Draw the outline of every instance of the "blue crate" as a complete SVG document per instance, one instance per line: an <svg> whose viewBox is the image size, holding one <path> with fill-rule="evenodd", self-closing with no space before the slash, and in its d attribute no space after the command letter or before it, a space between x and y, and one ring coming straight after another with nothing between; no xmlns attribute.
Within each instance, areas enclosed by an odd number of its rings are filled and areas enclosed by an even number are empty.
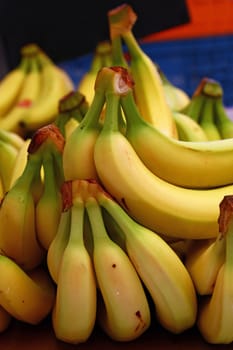
<svg viewBox="0 0 233 350"><path fill-rule="evenodd" d="M142 49L159 65L170 81L187 92L191 96L203 77L208 77L216 80L222 85L224 92L224 104L227 106L233 106L233 35L219 36L192 39L174 40L141 44ZM92 54L88 54L84 56L75 58L69 61L61 62L60 66L66 70L73 80L76 86L84 73L89 69L91 62Z"/></svg>

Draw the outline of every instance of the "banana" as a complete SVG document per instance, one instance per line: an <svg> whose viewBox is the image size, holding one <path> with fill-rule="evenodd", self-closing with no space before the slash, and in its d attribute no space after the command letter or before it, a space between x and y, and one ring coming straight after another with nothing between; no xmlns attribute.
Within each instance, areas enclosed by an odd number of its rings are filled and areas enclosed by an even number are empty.
<svg viewBox="0 0 233 350"><path fill-rule="evenodd" d="M25 110L29 110L36 100L39 94L40 89L41 85L41 77L40 73L39 64L36 56L32 56L29 58L29 71L25 78L21 91L19 95L16 103L13 108L8 111L0 120L0 128L6 130L13 131L23 136L24 136L24 132L19 125L19 120L20 122L22 116L25 112Z"/></svg>
<svg viewBox="0 0 233 350"><path fill-rule="evenodd" d="M130 54L130 70L135 83L134 90L134 94L137 105L143 118L157 128L163 133L172 137L177 138L177 130L173 119L171 110L167 103L161 79L155 66L151 59L139 46L133 34L132 28L138 17L129 4L124 4L108 12L108 17L110 29L111 41L116 37L121 36Z"/></svg>
<svg viewBox="0 0 233 350"><path fill-rule="evenodd" d="M218 214L218 205L223 196L232 192L233 185L223 186L218 188L208 189L189 189L174 185L160 178L151 172L143 163L126 137L118 129L117 121L120 102L120 90L125 91L125 86L119 77L118 83L114 73L119 74L118 72L108 68L103 68L106 73L106 80L112 76L113 91L106 92L106 106L105 121L102 129L97 139L94 150L94 160L98 175L103 185L106 189L128 212L135 219L140 223L160 234L170 237L190 239L205 238L213 238L217 236L218 232L217 218ZM159 146L159 152L162 153L161 144Z"/></svg>
<svg viewBox="0 0 233 350"><path fill-rule="evenodd" d="M221 96L214 99L214 117L216 126L222 139L224 139L233 138L233 120L229 117L223 104L223 99Z"/></svg>
<svg viewBox="0 0 233 350"><path fill-rule="evenodd" d="M16 133L8 130L0 129L0 140L5 142L9 143L17 149L20 150L24 143L24 138L19 135Z"/></svg>
<svg viewBox="0 0 233 350"><path fill-rule="evenodd" d="M54 286L45 268L39 267L27 273L14 261L8 257L0 254L0 269L1 273L0 288L1 291L0 296L0 305L13 317L18 320L31 324L37 324L43 320L51 312L55 298L55 291Z"/></svg>
<svg viewBox="0 0 233 350"><path fill-rule="evenodd" d="M28 154L28 148L31 141L30 137L29 139L25 139L22 146L21 147L18 151L14 165L12 171L11 170L10 183L9 188L11 188L14 184L17 179L21 176L25 168L27 162Z"/></svg>
<svg viewBox="0 0 233 350"><path fill-rule="evenodd" d="M232 304L233 300L232 267L232 255L233 233L233 196L231 195L223 198L220 204L219 225L219 231L224 235L226 240L225 251L225 260L218 273L216 279L213 292L210 296L201 301L199 307L199 313L197 321L197 326L201 334L206 341L212 344L229 344L233 342L233 321Z"/></svg>
<svg viewBox="0 0 233 350"><path fill-rule="evenodd" d="M182 89L177 86L170 81L162 70L157 63L155 63L156 69L157 69L162 81L164 91L167 102L172 111L179 112L185 108L187 107L190 102L190 98L186 92Z"/></svg>
<svg viewBox="0 0 233 350"><path fill-rule="evenodd" d="M134 221L120 205L116 202L98 185L99 189L96 193L97 200L100 204L110 215L115 223L116 227L120 228L119 235L123 235L126 251L137 272L154 301L156 314L159 321L164 328L174 333L180 333L193 326L196 320L197 310L197 300L194 285L188 272L181 260L173 250L159 235Z"/></svg>
<svg viewBox="0 0 233 350"><path fill-rule="evenodd" d="M88 103L91 104L94 97L95 89L94 90L97 73L100 69L105 66L112 66L111 43L108 41L102 41L97 44L97 45L91 61L90 67L87 72L85 72L77 86L77 90L85 96Z"/></svg>
<svg viewBox="0 0 233 350"><path fill-rule="evenodd" d="M102 298L98 300L98 321L101 326L108 336L117 341L129 341L137 338L147 330L150 324L151 319L149 306L145 292L142 283L139 278L136 271L126 253L114 242L110 239L105 228L101 210L96 200L93 196L89 196L86 200L85 205L90 223L93 236L93 261L98 287Z"/></svg>
<svg viewBox="0 0 233 350"><path fill-rule="evenodd" d="M4 193L6 193L9 189L11 185L11 179L17 159L18 153L19 152L16 148L16 147L5 141L0 141L0 174L2 182L3 192Z"/></svg>
<svg viewBox="0 0 233 350"><path fill-rule="evenodd" d="M60 340L73 344L77 344L85 342L90 336L94 327L96 318L97 298L95 274L93 266L92 260L84 244L84 205L82 197L73 198L73 203L70 209L71 213L70 232L68 242L64 250L61 260L58 275L56 298L52 315L53 327L56 337Z"/></svg>
<svg viewBox="0 0 233 350"><path fill-rule="evenodd" d="M6 330L7 330L10 325L12 320L12 316L0 305L0 333L2 333Z"/></svg>
<svg viewBox="0 0 233 350"><path fill-rule="evenodd" d="M35 211L35 215L37 234L38 239L41 245L47 250L48 250L50 244L56 234L58 227L62 209L61 193L56 180L56 168L54 165L54 160L52 155L49 153L43 155L44 182L44 188L42 194L37 203Z"/></svg>
<svg viewBox="0 0 233 350"><path fill-rule="evenodd" d="M58 104L60 99L65 95L72 90L71 88L72 84L68 87L67 80L69 78L66 73L61 70L56 64L52 62L48 56L41 50L39 51L38 57L41 67L41 88L40 93L37 100L29 110L27 110L21 118L19 122L22 129L26 132L32 132L43 126L53 122L55 118L58 113ZM64 74L67 77L64 80Z"/></svg>
<svg viewBox="0 0 233 350"><path fill-rule="evenodd" d="M185 265L192 279L196 289L199 295L207 295L212 294L214 287L217 275L220 269L224 262L225 258L225 239L220 232L215 239L199 240L192 241L186 253L185 260Z"/></svg>
<svg viewBox="0 0 233 350"><path fill-rule="evenodd" d="M175 121L178 134L178 139L184 141L206 141L208 140L206 134L202 128L199 123L198 123L193 119L187 115L183 113L179 112L173 112L173 116Z"/></svg>
<svg viewBox="0 0 233 350"><path fill-rule="evenodd" d="M15 103L20 93L26 77L28 72L28 62L29 64L27 57L21 57L21 59L19 65L4 76L0 82L0 118L4 116L12 107Z"/></svg>
<svg viewBox="0 0 233 350"><path fill-rule="evenodd" d="M0 210L0 249L2 253L13 259L21 267L26 270L33 269L41 263L44 257L44 251L38 242L36 234L35 219L35 203L32 189L34 179L38 172L40 172L41 162L40 155L39 157L35 151L29 155L25 168L22 174L4 196L1 203Z"/></svg>
<svg viewBox="0 0 233 350"><path fill-rule="evenodd" d="M144 121L136 107L131 90L121 98L121 103L127 123L126 137L133 147L135 151L147 168L156 175L162 179L179 186L193 188L208 188L221 186L233 183L233 180L231 168L233 151L233 139L224 140L192 142L182 141L167 137L149 124Z"/></svg>
<svg viewBox="0 0 233 350"><path fill-rule="evenodd" d="M214 116L214 101L212 97L206 96L205 95L205 99L201 115L199 122L200 125L204 131L209 141L210 140L220 140L221 136L215 123Z"/></svg>
<svg viewBox="0 0 233 350"><path fill-rule="evenodd" d="M63 164L64 174L65 180L83 179L90 178L97 179L97 173L95 167L93 153L95 143L101 129L101 125L99 122L102 110L104 106L105 100L105 92L98 88L99 83L102 87L101 80L101 73L96 80L95 89L95 93L91 104L87 112L80 123L74 130L67 140L64 147L63 158Z"/></svg>

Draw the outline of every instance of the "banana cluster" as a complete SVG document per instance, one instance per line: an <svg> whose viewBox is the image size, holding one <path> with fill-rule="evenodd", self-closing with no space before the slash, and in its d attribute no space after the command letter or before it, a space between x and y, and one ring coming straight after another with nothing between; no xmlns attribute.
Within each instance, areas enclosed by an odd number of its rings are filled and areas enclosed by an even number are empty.
<svg viewBox="0 0 233 350"><path fill-rule="evenodd" d="M0 83L0 128L9 131L13 131L24 137L33 132L38 128L53 121L58 112L58 101L66 94L74 89L73 83L68 74L54 63L45 53L42 49L35 44L28 44L21 48L21 57L19 65L13 70L6 74Z"/></svg>

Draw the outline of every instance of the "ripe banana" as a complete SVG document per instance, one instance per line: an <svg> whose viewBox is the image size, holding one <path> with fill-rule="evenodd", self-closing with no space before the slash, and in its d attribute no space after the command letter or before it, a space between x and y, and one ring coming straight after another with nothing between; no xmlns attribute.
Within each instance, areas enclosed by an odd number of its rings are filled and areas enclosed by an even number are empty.
<svg viewBox="0 0 233 350"><path fill-rule="evenodd" d="M25 112L25 110L29 110L34 103L38 97L41 85L41 78L39 66L39 63L36 56L32 56L28 58L29 62L29 70L24 80L24 82L17 100L13 108L10 109L0 120L0 128L7 130L13 131L23 136L24 136L24 132L19 125L19 121L21 120L22 116Z"/></svg>
<svg viewBox="0 0 233 350"><path fill-rule="evenodd" d="M35 177L40 170L41 164L41 160L37 153L30 153L24 171L14 184L4 196L1 203L0 210L0 251L11 258L25 270L29 270L39 265L42 261L44 257L44 252L37 240L35 222L35 205L33 193L33 182Z"/></svg>
<svg viewBox="0 0 233 350"><path fill-rule="evenodd" d="M225 258L225 238L220 232L215 239L199 240L195 240L190 244L188 249L186 253L185 261L185 265L192 279L196 289L199 295L205 295L212 294L216 280L217 275L220 269L224 262Z"/></svg>
<svg viewBox="0 0 233 350"><path fill-rule="evenodd" d="M31 141L30 137L29 139L25 139L22 146L21 147L18 151L15 162L14 161L14 166L11 173L10 179L10 183L9 188L11 188L14 184L17 179L21 176L25 168L27 162L28 154L28 148ZM5 168L4 171L5 173Z"/></svg>
<svg viewBox="0 0 233 350"><path fill-rule="evenodd" d="M178 134L178 139L182 141L206 141L208 140L206 134L202 128L199 123L198 123L193 119L187 115L183 113L179 112L173 112L173 116L175 121Z"/></svg>
<svg viewBox="0 0 233 350"><path fill-rule="evenodd" d="M4 141L0 140L0 175L2 183L3 190L3 194L7 192L11 186L11 179L17 159L18 155L18 151L19 152L17 148L6 141Z"/></svg>
<svg viewBox="0 0 233 350"><path fill-rule="evenodd" d="M155 304L155 308L157 317L162 326L174 333L179 333L193 326L196 320L197 308L196 292L190 276L185 266L177 255L173 250L159 235L134 221L109 195L104 192L100 187L96 192L96 196L99 203L110 215L115 223L116 227L120 228L119 234L123 236L126 251L130 258L145 286L148 290Z"/></svg>
<svg viewBox="0 0 233 350"><path fill-rule="evenodd" d="M26 132L32 132L43 126L53 122L55 118L58 113L58 104L60 99L69 92L71 91L72 83L69 87L66 80L70 78L54 63L50 59L45 53L40 50L38 57L41 67L41 86L40 93L37 100L29 110L22 117L19 123L22 128ZM66 77L64 80L64 74Z"/></svg>
<svg viewBox="0 0 233 350"><path fill-rule="evenodd" d="M233 183L233 174L231 170L233 151L233 139L211 141L193 142L187 142L173 139L165 136L149 124L144 121L137 109L130 90L128 93L121 97L121 103L127 123L126 136L137 154L148 169L162 179L179 186L193 188L208 188L226 185Z"/></svg>
<svg viewBox="0 0 233 350"><path fill-rule="evenodd" d="M155 62L155 65L161 78L166 99L168 104L172 111L179 112L185 108L187 107L190 102L190 98L186 92L182 89L177 86L170 81L160 67Z"/></svg>
<svg viewBox="0 0 233 350"><path fill-rule="evenodd" d="M17 133L11 131L3 130L5 129L0 129L0 140L5 142L9 143L17 149L20 150L24 143L24 138L17 134Z"/></svg>
<svg viewBox="0 0 233 350"><path fill-rule="evenodd" d="M15 103L20 93L26 77L28 72L28 62L29 64L27 57L21 57L21 59L18 66L4 76L0 82L0 118L4 116L11 109Z"/></svg>
<svg viewBox="0 0 233 350"><path fill-rule="evenodd" d="M233 342L233 315L232 310L233 296L233 292L232 275L233 277L232 262L233 226L233 196L231 195L223 198L220 204L219 225L219 231L224 235L226 240L225 253L225 260L218 273L215 283L213 293L208 297L201 301L199 307L199 313L197 321L197 326L201 334L206 341L212 344L229 344Z"/></svg>
<svg viewBox="0 0 233 350"><path fill-rule="evenodd" d="M37 324L43 320L51 311L55 300L55 291L54 286L45 268L39 267L27 273L14 261L8 257L0 254L0 269L1 273L0 288L1 291L0 296L0 305L14 318L21 321L32 324Z"/></svg>
<svg viewBox="0 0 233 350"><path fill-rule="evenodd" d="M90 336L94 327L96 318L97 296L95 274L91 258L85 246L83 233L84 227L84 204L81 196L72 199L73 203L70 208L70 229L68 242L63 252L58 273L57 288L56 299L52 314L53 326L54 331L57 338L68 343L76 344L85 342Z"/></svg>
<svg viewBox="0 0 233 350"><path fill-rule="evenodd" d="M64 147L63 158L63 164L64 174L65 180L83 179L90 178L97 179L97 173L95 167L93 153L95 143L101 129L101 126L99 122L102 110L104 106L105 100L105 92L98 88L99 82L101 83L100 74L96 80L95 89L95 93L91 104L87 112L80 123L74 130L67 140Z"/></svg>
<svg viewBox="0 0 233 350"><path fill-rule="evenodd" d="M98 301L98 322L106 333L113 339L119 341L129 341L137 338L147 330L150 324L150 311L147 299L142 283L139 278L135 269L126 253L114 242L110 239L106 230L100 208L96 200L93 196L89 196L86 200L85 204L90 222L93 238L93 261L97 282L101 297Z"/></svg>
<svg viewBox="0 0 233 350"><path fill-rule="evenodd" d="M134 82L135 80L134 94L137 105L143 118L157 128L166 135L177 138L177 133L171 110L167 103L161 79L154 64L150 58L139 46L132 32L132 28L138 17L129 4L124 4L108 12L108 16L111 36L111 40L120 35L125 43L130 55L130 69Z"/></svg>
<svg viewBox="0 0 233 350"><path fill-rule="evenodd" d="M173 185L155 175L144 165L128 140L118 129L117 121L120 102L119 90L125 91L125 86L119 78L120 86L116 83L117 80L114 73L119 74L115 71L108 68L103 68L109 75L110 80L111 71L116 93L106 93L106 108L105 121L102 129L97 139L94 150L94 159L98 175L103 185L108 191L128 212L135 219L140 223L157 232L168 237L185 238L212 238L217 236L218 232L217 218L218 214L218 205L224 195L231 193L233 189L233 185L223 186L218 188L201 190L188 189ZM161 143L159 149L161 154Z"/></svg>
<svg viewBox="0 0 233 350"><path fill-rule="evenodd" d="M107 66L111 66L112 62L111 45L109 41L102 41L97 44L97 45L93 54L93 56L91 62L90 67L87 72L85 72L79 83L77 87L77 90L84 95L88 103L91 104L93 100L95 92L95 83L98 72L102 67Z"/></svg>

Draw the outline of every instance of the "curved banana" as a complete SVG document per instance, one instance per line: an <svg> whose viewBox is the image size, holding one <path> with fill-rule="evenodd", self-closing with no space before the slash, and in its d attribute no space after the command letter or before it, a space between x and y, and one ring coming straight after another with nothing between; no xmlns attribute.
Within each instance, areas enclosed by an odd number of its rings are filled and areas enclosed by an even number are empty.
<svg viewBox="0 0 233 350"><path fill-rule="evenodd" d="M28 72L28 62L29 64L27 57L22 57L20 62L18 66L14 69L6 74L2 79L0 82L0 117L2 117L12 108L16 101L20 93L26 77Z"/></svg>
<svg viewBox="0 0 233 350"><path fill-rule="evenodd" d="M210 141L191 142L177 140L167 137L142 119L137 109L131 91L126 95L121 97L121 102L127 122L126 136L141 160L149 170L162 179L178 186L193 188L208 188L221 186L233 183L232 161L233 159L233 139Z"/></svg>
<svg viewBox="0 0 233 350"><path fill-rule="evenodd" d="M166 99L168 104L172 111L179 112L185 108L187 107L190 102L190 98L186 92L182 89L177 86L170 81L165 74L158 65L158 64L155 63L155 65L161 78Z"/></svg>
<svg viewBox="0 0 233 350"><path fill-rule="evenodd" d="M233 120L229 117L223 104L223 97L219 97L214 99L214 118L216 126L217 127L221 137L223 139L233 138Z"/></svg>
<svg viewBox="0 0 233 350"><path fill-rule="evenodd" d="M197 302L195 288L188 272L181 260L173 250L159 235L134 221L110 196L101 189L97 193L97 199L100 204L110 215L115 223L116 227L120 228L120 235L123 235L126 251L136 270L150 294L155 304L155 308L157 317L162 326L174 333L179 333L191 327L195 324L197 312Z"/></svg>
<svg viewBox="0 0 233 350"><path fill-rule="evenodd" d="M214 100L212 97L208 96L204 96L204 103L199 122L200 125L204 131L209 141L210 140L220 140L221 136L217 127L215 123L214 108Z"/></svg>
<svg viewBox="0 0 233 350"><path fill-rule="evenodd" d="M233 293L233 286L232 282L233 274L232 264L233 224L233 196L231 195L223 198L220 204L219 225L219 231L224 235L226 240L225 253L225 260L218 273L217 276L212 294L203 300L200 300L199 311L197 322L197 326L201 334L206 341L212 344L229 344L233 342L233 315L232 311Z"/></svg>
<svg viewBox="0 0 233 350"><path fill-rule="evenodd" d="M44 249L48 250L49 246L53 239L56 235L59 223L62 210L62 199L59 185L56 178L57 176L57 170L54 159L53 155L45 149L44 152L42 161L44 172L44 176L43 185L44 183L43 191L36 205L35 210L35 221L36 227L37 237L41 245Z"/></svg>
<svg viewBox="0 0 233 350"><path fill-rule="evenodd" d="M27 273L15 262L7 256L0 255L0 269L1 273L0 288L1 291L0 296L0 305L13 317L21 321L33 324L37 324L43 320L51 311L55 300L55 291L54 286L46 270L42 267L38 267L32 271Z"/></svg>
<svg viewBox="0 0 233 350"><path fill-rule="evenodd" d="M3 197L0 208L0 251L11 258L25 270L29 270L39 265L42 261L44 257L44 251L38 242L37 237L35 223L35 204L32 189L34 177L36 176L37 172L40 172L41 161L37 154L30 154L24 171L15 183Z"/></svg>
<svg viewBox="0 0 233 350"><path fill-rule="evenodd" d="M70 233L68 242L64 250L61 260L58 274L56 300L54 306L52 315L53 327L55 334L57 338L68 343L76 344L85 342L90 336L94 327L96 318L97 296L95 275L92 260L85 246L83 233L84 225L84 204L81 197L79 198L73 198L73 204L69 210L71 211Z"/></svg>
<svg viewBox="0 0 233 350"><path fill-rule="evenodd" d="M98 322L106 333L113 339L119 341L129 341L137 338L147 330L150 324L151 319L149 306L146 295L139 277L129 258L122 248L110 239L105 228L101 210L95 198L91 196L86 199L85 205L90 223L93 236L93 260L97 283L101 296L98 307Z"/></svg>
<svg viewBox="0 0 233 350"><path fill-rule="evenodd" d="M218 188L201 190L188 189L173 185L155 175L144 165L128 140L118 129L118 113L120 102L119 92L115 94L111 92L106 94L106 108L105 121L102 129L97 139L94 150L94 159L98 175L102 183L112 196L140 223L159 233L169 237L184 238L212 238L217 236L218 232L217 218L219 204L224 195L231 193L233 189L233 185L223 186ZM162 153L162 147L160 143L159 148L160 153ZM119 90L120 89L116 82L115 77L114 82Z"/></svg>
<svg viewBox="0 0 233 350"><path fill-rule="evenodd" d="M143 118L155 127L159 129L162 133L171 137L177 138L177 130L173 119L171 110L167 103L161 79L157 70L153 62L150 58L139 46L133 34L132 28L138 17L129 4L124 4L108 12L111 40L121 37L125 43L130 55L130 63L129 67L134 81L135 81L134 94L137 105Z"/></svg>
<svg viewBox="0 0 233 350"><path fill-rule="evenodd" d="M215 285L217 275L220 269L224 262L225 258L225 238L219 233L216 239L198 240L193 241L190 245L186 253L185 260L185 265L192 279L196 289L199 295L207 295L212 293Z"/></svg>
<svg viewBox="0 0 233 350"><path fill-rule="evenodd" d="M99 122L100 117L105 101L105 94L100 90L96 89L93 100L87 112L82 120L69 137L66 141L64 148L63 155L63 166L65 180L84 179L89 178L97 179L97 173L95 167L93 156L95 143L101 129L101 126Z"/></svg>
<svg viewBox="0 0 233 350"><path fill-rule="evenodd" d="M22 146L21 147L18 151L15 162L14 161L14 166L11 173L10 182L9 188L11 188L14 184L17 179L21 176L24 170L27 163L28 155L28 148L31 141L30 137L29 139L25 139Z"/></svg>
<svg viewBox="0 0 233 350"><path fill-rule="evenodd" d="M183 113L179 112L173 112L173 117L175 121L178 134L178 139L184 141L206 141L208 140L206 135L199 123L198 123L193 119L187 115Z"/></svg>
<svg viewBox="0 0 233 350"><path fill-rule="evenodd" d="M11 185L11 179L17 159L19 151L17 150L15 146L13 146L5 141L0 141L0 173L3 189L3 193L5 193L10 189Z"/></svg>
<svg viewBox="0 0 233 350"><path fill-rule="evenodd" d="M109 41L102 41L97 44L97 45L91 61L90 67L87 72L85 72L80 81L78 84L77 89L79 91L85 96L88 103L91 104L93 100L95 92L95 83L98 71L100 69L105 66L111 66L112 64L111 49L111 45Z"/></svg>
<svg viewBox="0 0 233 350"><path fill-rule="evenodd" d="M36 56L32 56L28 58L29 62L29 70L24 80L22 88L15 105L12 109L0 119L0 128L7 130L13 131L23 136L24 136L24 131L22 131L19 122L24 114L25 110L29 110L36 100L39 94L41 86L41 78L39 66L39 63Z"/></svg>
<svg viewBox="0 0 233 350"><path fill-rule="evenodd" d="M58 108L59 100L66 94L71 91L72 83L68 84L66 79L69 79L64 71L62 72L61 68L54 64L45 53L40 50L39 56L38 58L41 65L41 88L40 93L36 102L22 117L20 121L20 125L25 132L32 132L43 126L48 124L52 122L55 118L58 113Z"/></svg>

